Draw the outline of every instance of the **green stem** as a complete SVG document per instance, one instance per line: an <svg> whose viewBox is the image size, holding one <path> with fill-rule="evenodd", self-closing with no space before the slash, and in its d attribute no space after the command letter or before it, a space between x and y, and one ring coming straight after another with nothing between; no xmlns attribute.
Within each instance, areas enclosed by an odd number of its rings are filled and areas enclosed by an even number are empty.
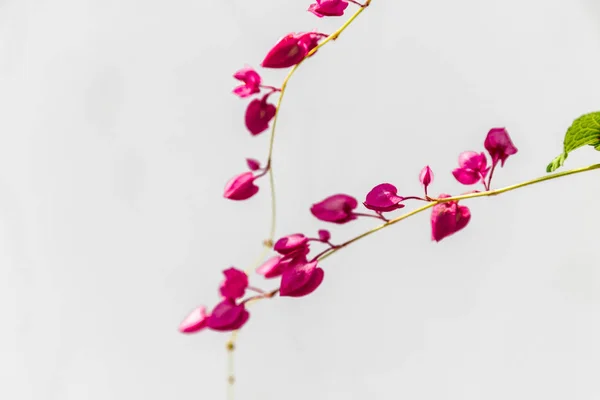
<svg viewBox="0 0 600 400"><path fill-rule="evenodd" d="M528 186L563 177L593 170L600 169L600 164L595 164L589 166L544 176L513 185L498 189L438 199L434 199L429 203L412 211L402 215L357 236L345 242L318 258L320 262L345 247L387 227L395 224L403 220L427 210L438 204L452 201L456 201L476 198L493 196L512 191Z"/></svg>
<svg viewBox="0 0 600 400"><path fill-rule="evenodd" d="M276 231L276 196L274 175L273 168L273 154L275 135L277 122L283 99L289 81L300 65L309 57L326 44L333 40L337 39L342 32L360 15L371 2L371 0L367 0L364 5L355 12L343 25L321 42L300 62L291 69L283 81L276 106L276 112L274 116L271 128L267 164L270 167L268 171L271 200L271 218L269 235L268 239L264 241L265 245L263 250L253 267L249 268L246 272L247 274L258 266L264 259L273 245ZM228 374L227 399L234 400L234 379L233 350L236 341L237 331L232 333L229 343L231 349L228 353Z"/></svg>
<svg viewBox="0 0 600 400"><path fill-rule="evenodd" d="M331 41L337 39L342 32L364 11L372 0L368 0L363 7L359 8L341 27L318 44L315 48L311 50L305 58L291 69L282 82L281 89L276 106L276 112L272 122L269 144L267 163L270 166L269 171L269 177L271 197L271 220L270 233L267 242L271 242L275 239L276 223L276 199L275 184L273 176L273 157L274 143L277 123L283 99L286 92L287 86L290 79L301 65L303 63L318 50Z"/></svg>

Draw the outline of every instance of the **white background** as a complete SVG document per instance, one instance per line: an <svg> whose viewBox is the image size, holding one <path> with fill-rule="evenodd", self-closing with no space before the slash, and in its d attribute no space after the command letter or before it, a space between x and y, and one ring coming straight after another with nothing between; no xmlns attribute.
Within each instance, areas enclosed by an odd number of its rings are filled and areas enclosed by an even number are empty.
<svg viewBox="0 0 600 400"><path fill-rule="evenodd" d="M215 305L223 268L251 266L268 231L269 205L266 179L257 197L238 204L221 198L225 181L245 168L244 157L265 158L268 135L251 138L242 123L246 102L232 95L233 72L247 64L256 67L277 38L289 32L315 29L331 33L344 19L318 19L305 11L310 1L174 0L0 0L0 318L0 399L23 400L224 399L227 334L207 332L187 337L176 332L181 319L197 304ZM314 294L302 299L277 299L254 305L236 352L237 399L457 399L600 399L600 278L598 256L598 172L590 172L496 197L469 201L473 219L464 231L435 245L431 240L426 213L372 236L325 261L325 283ZM482 150L485 135L490 127L506 126L519 150L496 175L494 186L499 187L543 175L548 162L561 152L563 132L578 115L600 109L600 6L597 0L439 0L421 1L373 0L372 5L336 42L324 48L293 77L282 109L274 158L279 200L278 235L299 232L311 234L324 227L308 211L311 204L333 193L346 192L362 200L372 185L393 182L404 195L419 193L418 170L429 163L437 176L432 193L466 191L450 176L461 150ZM335 243L373 226L374 221L331 227ZM587 147L569 157L565 169L600 161L597 151ZM279 85L286 71L261 71L266 84Z"/></svg>

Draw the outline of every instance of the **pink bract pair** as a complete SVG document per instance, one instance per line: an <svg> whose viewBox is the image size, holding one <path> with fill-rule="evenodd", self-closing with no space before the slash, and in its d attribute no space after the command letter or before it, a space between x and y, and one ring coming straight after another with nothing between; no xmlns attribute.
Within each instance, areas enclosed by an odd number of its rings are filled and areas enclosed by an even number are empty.
<svg viewBox="0 0 600 400"><path fill-rule="evenodd" d="M274 93L277 89L268 87L272 90L261 97L263 98L252 100L248 105L245 115L245 123L247 128L253 136L257 135L268 129L269 123L276 113L276 107L272 104L268 103L269 96ZM260 94L262 78L255 70L250 67L245 67L233 74L234 78L242 82L243 84L233 89L233 93L242 98L246 98L255 94Z"/></svg>
<svg viewBox="0 0 600 400"><path fill-rule="evenodd" d="M261 77L252 67L243 67L232 76L243 84L233 89L233 93L242 98L246 98L254 94L259 94L262 88L270 90L259 99L252 100L247 107L245 115L245 124L252 135L257 135L268 129L270 122L276 114L276 107L268 101L269 96L280 90L271 86L263 86ZM301 33L290 33L279 40L267 54L261 64L262 68L288 68L301 62L314 49L318 46L319 40L328 35L316 32L303 32Z"/></svg>
<svg viewBox="0 0 600 400"><path fill-rule="evenodd" d="M487 166L487 159L485 154L472 151L467 151L459 154L459 167L452 172L457 181L465 185L472 185L483 181L486 190L489 190L490 182L486 183L485 179L491 168ZM484 146L492 159L492 169L494 169L500 161L502 167L509 156L516 154L518 150L514 145L508 133L505 128L494 128L489 131L484 143Z"/></svg>
<svg viewBox="0 0 600 400"><path fill-rule="evenodd" d="M274 250L280 254L273 257L268 260L256 270L257 273L269 279L281 276L281 280L279 294L284 297L302 297L311 293L319 287L323 280L324 276L324 272L318 265L316 260L308 261L306 256L309 252L308 238L302 234L294 234L283 237L274 244ZM326 231L320 231L319 235L327 236L327 241L329 233Z"/></svg>
<svg viewBox="0 0 600 400"><path fill-rule="evenodd" d="M236 303L236 300L243 297L248 284L248 277L244 272L234 268L230 268L222 272L226 275L224 280L220 286L220 292L223 298L221 302L208 314L205 306L198 307L189 314L180 325L179 330L183 333L194 333L206 328L218 331L232 331L240 328L246 323L249 318L249 313L245 308L244 302Z"/></svg>
<svg viewBox="0 0 600 400"><path fill-rule="evenodd" d="M343 16L345 9L349 6L348 1L344 0L315 0L317 1L309 6L308 11L320 18L327 16Z"/></svg>
<svg viewBox="0 0 600 400"><path fill-rule="evenodd" d="M459 159L459 167L451 172L457 181L465 185L470 185L482 182L486 190L490 190L492 174L490 173L487 184L485 180L489 171L493 171L499 163L503 166L508 157L518 152L505 128L493 128L488 133L484 142L484 146L492 160L492 166L488 168L486 154L472 151L467 151L460 154ZM432 240L439 241L466 227L471 217L469 207L458 205L457 201L452 201L434 205L431 217ZM452 196L443 193L439 198L447 198Z"/></svg>

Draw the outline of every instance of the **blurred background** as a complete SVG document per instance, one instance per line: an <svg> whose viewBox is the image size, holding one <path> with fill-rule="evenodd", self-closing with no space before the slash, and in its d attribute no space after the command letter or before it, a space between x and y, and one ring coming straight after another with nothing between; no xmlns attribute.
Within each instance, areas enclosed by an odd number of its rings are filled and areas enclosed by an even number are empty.
<svg viewBox="0 0 600 400"><path fill-rule="evenodd" d="M256 67L279 37L292 31L333 32L346 18L320 19L305 11L311 1L113 0L1 0L0 11L0 398L19 400L225 399L227 335L208 331L191 337L177 333L179 322L198 304L215 305L223 268L248 268L255 260L268 233L270 211L267 180L260 181L261 191L249 201L238 203L222 199L224 182L245 169L245 156L265 160L269 134L251 137L242 123L247 102L232 95L233 73L245 65ZM473 217L467 229L439 243L431 242L428 214L422 214L370 237L324 261L325 279L320 289L304 299L279 298L251 306L251 319L240 334L236 353L237 399L457 399L599 399L600 267L598 260L598 172L589 172L495 197L468 201ZM564 132L579 114L600 110L600 6L597 0L409 1L372 0L372 4L342 36L304 64L290 82L280 116L274 160L279 206L277 236L329 227L337 243L378 224L367 219L343 226L328 226L310 215L309 206L333 193L348 193L362 200L370 188L382 182L394 183L405 195L419 193L418 171L428 163L436 175L431 194L465 192L450 174L462 150L481 150L489 128L506 126L520 152L495 173L495 188L544 175L546 165L561 152ZM587 147L569 156L564 169L599 162L599 153ZM286 71L260 71L266 84L279 86ZM270 289L275 283L252 277L252 284Z"/></svg>

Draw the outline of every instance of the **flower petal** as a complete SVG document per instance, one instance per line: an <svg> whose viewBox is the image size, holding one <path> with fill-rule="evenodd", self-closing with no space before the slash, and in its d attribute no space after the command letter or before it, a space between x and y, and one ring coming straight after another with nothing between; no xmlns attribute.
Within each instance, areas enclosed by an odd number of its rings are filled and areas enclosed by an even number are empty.
<svg viewBox="0 0 600 400"><path fill-rule="evenodd" d="M208 316L206 313L206 309L203 305L193 310L181 323L178 330L182 333L194 333L199 331L207 327L207 322Z"/></svg>

